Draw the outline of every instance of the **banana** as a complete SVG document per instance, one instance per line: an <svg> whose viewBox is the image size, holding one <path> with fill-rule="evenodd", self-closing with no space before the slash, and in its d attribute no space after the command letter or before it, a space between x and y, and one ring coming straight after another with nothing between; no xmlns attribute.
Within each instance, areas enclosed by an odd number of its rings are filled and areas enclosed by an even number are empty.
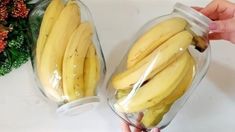
<svg viewBox="0 0 235 132"><path fill-rule="evenodd" d="M94 96L96 91L95 92L99 77L99 64L100 66L98 59L98 57L97 57L95 48L93 44L92 43L89 47L89 48L85 61L84 79L85 86L84 84L85 90L85 96Z"/></svg>
<svg viewBox="0 0 235 132"><path fill-rule="evenodd" d="M120 99L117 102L114 106L119 111L129 113L138 112L150 107L154 106L156 104L160 103L163 99L167 97L174 91L177 86L181 81L186 74L188 70L188 63L190 60L190 55L188 52L184 52L184 54L176 59L173 63L169 65L163 70L156 75L150 80L145 84L143 86L134 88L128 96ZM152 101L154 98L154 102Z"/></svg>
<svg viewBox="0 0 235 132"><path fill-rule="evenodd" d="M187 73L183 79L177 87L173 92L172 94L171 94L163 100L163 101L156 105L144 111L144 117L143 117L141 122L145 125L144 126L148 128L156 126L161 120L165 113L168 112L171 106L176 100L182 96L189 87L191 85L193 78L195 74L195 62L193 58L191 57L189 64L189 68L187 72ZM154 102L153 100L152 102Z"/></svg>
<svg viewBox="0 0 235 132"><path fill-rule="evenodd" d="M66 49L63 61L63 89L64 95L67 99L68 101L72 101L78 98L80 98L84 96L84 85L83 72L85 59L88 49L89 46L92 42L92 28L90 24L91 23L86 22L82 23L81 23L79 27L75 30L70 38L67 46Z"/></svg>
<svg viewBox="0 0 235 132"><path fill-rule="evenodd" d="M131 89L127 89L123 90L117 90L116 95L116 99L119 99L128 95L131 91Z"/></svg>
<svg viewBox="0 0 235 132"><path fill-rule="evenodd" d="M39 78L43 87L46 92L47 96L49 96L56 101L63 101L62 94L63 96L61 81L62 83L62 64L65 50L68 43L70 37L73 32L78 26L80 23L80 9L76 3L71 2L65 6L57 20L54 25L48 38L41 58L41 62L38 71L39 69Z"/></svg>
<svg viewBox="0 0 235 132"><path fill-rule="evenodd" d="M184 30L187 24L187 23L184 19L177 17L173 18L171 18L161 22L154 27L137 40L134 45L129 52L128 56L127 65L128 68L132 67L144 58L165 41L167 40L174 35Z"/></svg>
<svg viewBox="0 0 235 132"><path fill-rule="evenodd" d="M193 37L190 33L186 31L182 31L171 38L165 42L159 47L152 52L151 54L144 58L144 59L134 66L121 73L116 74L112 79L112 84L114 88L119 89L124 89L132 87L134 83L135 84L139 82L140 78L144 78L143 82L154 76L154 75L162 70L168 65L171 63L186 50L191 43Z"/></svg>
<svg viewBox="0 0 235 132"><path fill-rule="evenodd" d="M195 61L192 56L190 56L190 60L188 66L189 64L189 68L187 73L183 79L174 91L159 104L158 105L158 106L162 106L170 104L174 102L183 95L190 86L192 82L195 75L196 70L195 67Z"/></svg>
<svg viewBox="0 0 235 132"><path fill-rule="evenodd" d="M37 41L36 50L36 64L39 66L44 47L48 37L51 31L51 30L60 14L64 7L64 3L60 0L52 0L48 7L47 8L44 14L42 22L40 28L39 36Z"/></svg>
<svg viewBox="0 0 235 132"><path fill-rule="evenodd" d="M145 112L144 110L144 115L141 121L142 124L147 128L151 128L156 126L162 119L164 115L164 114L168 112L171 106L171 104L167 105L159 108L160 107L156 106L146 110Z"/></svg>
<svg viewBox="0 0 235 132"><path fill-rule="evenodd" d="M97 73L96 76L97 84L98 84L99 79L100 81L101 73L100 75L101 71L101 65L99 57L96 51L96 67L97 71L96 69Z"/></svg>

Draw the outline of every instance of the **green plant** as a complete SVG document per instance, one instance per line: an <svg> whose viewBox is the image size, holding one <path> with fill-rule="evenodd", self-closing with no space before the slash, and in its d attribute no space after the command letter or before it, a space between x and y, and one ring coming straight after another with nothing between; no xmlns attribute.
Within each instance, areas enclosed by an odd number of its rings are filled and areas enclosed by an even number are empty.
<svg viewBox="0 0 235 132"><path fill-rule="evenodd" d="M1 0L0 7L0 76L2 76L8 73L14 69L19 67L26 62L27 62L30 55L31 48L31 44L29 42L29 38L30 40L28 33L29 33L28 20L28 15L30 11L33 7L33 5L26 4L27 2L28 1L20 0Z"/></svg>

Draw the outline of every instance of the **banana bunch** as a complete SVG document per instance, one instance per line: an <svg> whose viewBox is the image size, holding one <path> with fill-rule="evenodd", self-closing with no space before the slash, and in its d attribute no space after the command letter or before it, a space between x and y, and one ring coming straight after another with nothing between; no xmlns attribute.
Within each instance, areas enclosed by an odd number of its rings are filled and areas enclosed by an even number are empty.
<svg viewBox="0 0 235 132"><path fill-rule="evenodd" d="M148 31L135 42L129 52L125 70L112 76L112 86L117 90L116 95L117 102L114 105L115 109L121 112L130 113L143 112L144 114L141 123L148 128L156 126L162 119L165 113L169 111L173 103L184 94L187 89L191 84L195 74L195 62L188 49L193 40L193 36L186 28L188 24L183 18L175 17L163 21Z"/></svg>
<svg viewBox="0 0 235 132"><path fill-rule="evenodd" d="M76 0L71 0L66 4L61 0L52 0L46 10L41 24L39 36L37 41L36 50L36 63L37 73L43 89L44 93L55 101L58 102L69 102L83 97L90 96L94 96L96 92L96 89L100 74L100 66L98 57L92 40L93 32L92 26L88 21L81 22L80 7L77 5Z"/></svg>

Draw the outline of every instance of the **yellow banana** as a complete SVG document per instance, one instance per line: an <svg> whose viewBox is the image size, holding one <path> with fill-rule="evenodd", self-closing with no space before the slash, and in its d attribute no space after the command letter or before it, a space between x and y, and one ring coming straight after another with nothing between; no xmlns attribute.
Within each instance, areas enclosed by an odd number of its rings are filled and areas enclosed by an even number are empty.
<svg viewBox="0 0 235 132"><path fill-rule="evenodd" d="M173 92L172 94L167 97L159 104L156 105L160 106L166 105L172 103L184 94L184 93L187 89L188 87L191 83L195 74L195 62L193 58L191 56L191 61L189 65L190 65L189 72L188 70L187 74L179 85ZM123 97L128 95L131 91L133 89L128 89L120 90L122 89L118 90L117 90L116 94L116 98L119 99Z"/></svg>
<svg viewBox="0 0 235 132"><path fill-rule="evenodd" d="M147 128L151 128L156 126L162 119L164 115L164 114L168 112L171 106L171 104L167 105L159 108L160 107L156 106L146 110L145 112L144 110L144 115L141 121L142 124Z"/></svg>
<svg viewBox="0 0 235 132"><path fill-rule="evenodd" d="M115 108L120 111L123 112L129 113L138 112L150 107L151 107L161 102L162 100L170 95L181 81L186 74L188 70L188 63L190 60L190 54L186 51L183 55L176 59L173 63L169 65L163 70L156 75L150 80L147 83L140 87L134 88L128 96L121 99L115 104ZM152 101L154 98L154 102Z"/></svg>
<svg viewBox="0 0 235 132"><path fill-rule="evenodd" d="M187 73L183 79L174 91L159 104L157 105L161 106L170 104L174 102L183 95L190 86L192 82L195 75L196 70L195 67L195 61L192 57L191 55L189 63L189 68Z"/></svg>
<svg viewBox="0 0 235 132"><path fill-rule="evenodd" d="M36 50L36 63L39 67L39 65L45 44L50 33L52 28L54 25L56 21L64 7L64 3L60 0L52 0L48 7L47 8L44 14L42 22L40 27L40 31L39 36L37 41Z"/></svg>
<svg viewBox="0 0 235 132"><path fill-rule="evenodd" d="M188 48L192 41L193 36L188 32L186 31L182 31L171 38L165 42L158 48L145 58L137 64L134 66L121 73L119 73L112 78L112 84L114 88L119 89L124 89L129 88L139 81L141 77L142 77L146 74L147 74L144 81L148 80L150 78L163 69L169 64L171 63ZM147 71L150 73L145 73Z"/></svg>
<svg viewBox="0 0 235 132"><path fill-rule="evenodd" d="M123 90L117 90L116 95L116 99L119 99L126 96L130 93L131 89L127 89Z"/></svg>
<svg viewBox="0 0 235 132"><path fill-rule="evenodd" d="M54 25L48 38L42 55L41 62L39 68L39 76L41 83L43 87L47 92L46 94L57 101L61 101L63 100L62 95L62 64L65 50L68 43L69 39L73 32L78 26L80 23L80 9L76 3L72 3L67 4L61 13Z"/></svg>
<svg viewBox="0 0 235 132"><path fill-rule="evenodd" d="M189 64L189 68L187 73L183 79L177 87L173 92L172 94L171 94L163 100L163 101L156 105L152 107L147 109L144 113L144 118L143 116L142 122L144 125L144 126L148 128L156 126L161 120L165 113L168 112L168 111L173 103L184 94L187 89L188 89L192 82L193 78L195 74L195 62L191 56L191 58ZM153 101L152 101L153 103L155 102Z"/></svg>
<svg viewBox="0 0 235 132"><path fill-rule="evenodd" d="M161 22L154 27L137 40L134 45L129 52L128 56L127 67L129 68L133 66L143 59L144 58L165 41L177 33L185 29L187 23L183 18L175 17L176 18L171 18Z"/></svg>
<svg viewBox="0 0 235 132"><path fill-rule="evenodd" d="M91 23L86 22L85 23L81 23L79 27L75 30L69 40L65 53L63 61L63 89L64 95L67 99L68 101L72 101L78 98L80 98L84 96L84 81L83 77L84 73L83 72L85 59L88 49L89 46L92 42L92 28L90 24Z"/></svg>
<svg viewBox="0 0 235 132"><path fill-rule="evenodd" d="M97 79L100 79L98 78L99 74L99 71L98 66L99 68L98 64L99 65L98 57L97 57L95 48L93 44L92 43L89 47L89 48L85 61L84 79L85 87L85 96L94 96L95 94L98 81Z"/></svg>
<svg viewBox="0 0 235 132"><path fill-rule="evenodd" d="M100 81L101 73L101 66L99 57L96 51L96 67L97 71L96 69L97 73L96 76L97 84L98 86L99 79Z"/></svg>

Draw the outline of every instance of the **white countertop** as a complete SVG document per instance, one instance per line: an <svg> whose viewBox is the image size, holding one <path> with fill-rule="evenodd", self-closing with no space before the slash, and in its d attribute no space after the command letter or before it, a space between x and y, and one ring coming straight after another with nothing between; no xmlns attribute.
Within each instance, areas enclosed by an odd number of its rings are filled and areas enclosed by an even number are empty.
<svg viewBox="0 0 235 132"><path fill-rule="evenodd" d="M120 125L121 120L114 114L110 110L106 103L102 103L96 110L74 117L60 117L56 116L54 109L51 105L44 100L36 88L32 74L31 64L27 63L20 68L12 72L6 76L0 78L0 131L3 132L86 132L121 132ZM163 132L235 132L235 67L235 46L224 41L218 41L216 42L211 42L212 50L212 61L208 73L197 89L187 102L183 108L172 122ZM88 0L83 0L90 9L93 15L103 49L107 64L107 78L111 73L120 61L129 46L128 42L143 24L155 17L166 14L170 12L176 0ZM205 6L210 0L177 0L179 2L189 5Z"/></svg>

